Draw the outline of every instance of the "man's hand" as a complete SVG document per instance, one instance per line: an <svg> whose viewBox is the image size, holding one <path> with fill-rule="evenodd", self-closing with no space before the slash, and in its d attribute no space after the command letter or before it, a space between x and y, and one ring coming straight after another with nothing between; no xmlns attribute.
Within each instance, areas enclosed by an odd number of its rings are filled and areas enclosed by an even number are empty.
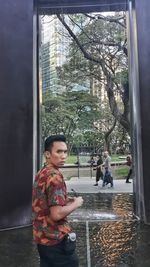
<svg viewBox="0 0 150 267"><path fill-rule="evenodd" d="M74 202L76 203L77 207L77 208L82 206L83 204L83 199L80 195L79 197L74 197Z"/></svg>
<svg viewBox="0 0 150 267"><path fill-rule="evenodd" d="M69 205L74 202L74 203L76 206L77 209L78 207L82 206L83 202L83 198L81 196L79 197L68 197L67 202L68 203L65 205Z"/></svg>

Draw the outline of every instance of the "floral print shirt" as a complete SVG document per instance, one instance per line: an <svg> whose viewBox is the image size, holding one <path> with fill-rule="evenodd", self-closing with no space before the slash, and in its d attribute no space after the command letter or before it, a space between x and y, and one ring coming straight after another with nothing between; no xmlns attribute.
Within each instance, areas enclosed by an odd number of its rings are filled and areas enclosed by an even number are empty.
<svg viewBox="0 0 150 267"><path fill-rule="evenodd" d="M63 206L67 204L67 198L66 185L63 176L59 170L53 166L47 165L42 168L37 174L33 185L32 202L32 213L33 235L34 240L37 244L50 245L54 245L58 243L62 240L66 233L70 232L71 228L67 221L67 218L64 218L56 222L52 220L50 212L50 207L58 205Z"/></svg>

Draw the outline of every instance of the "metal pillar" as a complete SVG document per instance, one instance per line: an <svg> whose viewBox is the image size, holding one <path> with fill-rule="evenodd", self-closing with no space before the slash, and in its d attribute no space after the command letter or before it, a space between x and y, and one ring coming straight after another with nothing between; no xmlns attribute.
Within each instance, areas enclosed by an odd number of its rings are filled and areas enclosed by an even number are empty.
<svg viewBox="0 0 150 267"><path fill-rule="evenodd" d="M24 1L22 0L6 1L1 1L0 16L0 34L1 38L0 45L0 115L0 123L0 228L6 228L29 224L31 220L31 199L33 164L33 1L29 0Z"/></svg>
<svg viewBox="0 0 150 267"><path fill-rule="evenodd" d="M137 215L147 223L150 223L150 200L149 196L150 180L149 156L150 150L150 118L149 114L150 106L150 74L149 76L150 62L149 58L150 56L150 29L149 25L150 3L148 0L142 0L144 1L137 0L133 1L129 0L129 35L130 45L129 49L130 53L129 59L130 73L130 90L131 96L132 118L132 135L134 155L135 174L134 189L136 200L136 211Z"/></svg>

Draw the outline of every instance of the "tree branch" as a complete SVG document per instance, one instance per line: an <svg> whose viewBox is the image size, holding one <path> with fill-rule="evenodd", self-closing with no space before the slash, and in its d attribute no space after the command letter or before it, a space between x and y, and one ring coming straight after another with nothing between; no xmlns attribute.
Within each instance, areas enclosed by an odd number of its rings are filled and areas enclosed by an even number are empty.
<svg viewBox="0 0 150 267"><path fill-rule="evenodd" d="M107 17L100 15L94 16L88 15L90 14L85 14L85 16L89 17L87 18L95 19L99 19L107 21L116 23L123 27L123 28L127 28L126 27L122 22L121 24L120 20L124 19L124 16L121 16L117 18L108 17L107 15Z"/></svg>

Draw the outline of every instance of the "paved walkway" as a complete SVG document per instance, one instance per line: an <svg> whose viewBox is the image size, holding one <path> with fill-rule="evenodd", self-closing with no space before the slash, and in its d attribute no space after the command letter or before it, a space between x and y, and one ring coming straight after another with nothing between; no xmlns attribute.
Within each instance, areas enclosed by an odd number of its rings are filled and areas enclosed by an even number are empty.
<svg viewBox="0 0 150 267"><path fill-rule="evenodd" d="M98 186L93 186L95 183L95 177L91 178L82 177L82 178L73 177L68 181L66 181L68 192L69 192L73 191L70 189L72 189L79 193L99 193L97 192L106 193L132 193L133 191L133 181L130 183L126 183L124 178L124 180L121 179L115 180L114 181L114 187L110 189L110 185L106 187L103 188L102 185L102 181L100 181Z"/></svg>

